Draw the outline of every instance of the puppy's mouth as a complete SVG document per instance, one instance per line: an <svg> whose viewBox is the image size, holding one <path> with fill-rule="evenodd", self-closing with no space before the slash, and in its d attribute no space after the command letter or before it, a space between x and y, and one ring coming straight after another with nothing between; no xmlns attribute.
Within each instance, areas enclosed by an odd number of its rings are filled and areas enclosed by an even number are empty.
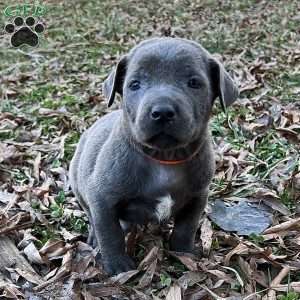
<svg viewBox="0 0 300 300"><path fill-rule="evenodd" d="M162 149L169 149L174 148L180 144L180 141L176 138L175 137L165 133L161 132L161 133L155 135L150 138L146 141L147 145L151 147L151 148Z"/></svg>

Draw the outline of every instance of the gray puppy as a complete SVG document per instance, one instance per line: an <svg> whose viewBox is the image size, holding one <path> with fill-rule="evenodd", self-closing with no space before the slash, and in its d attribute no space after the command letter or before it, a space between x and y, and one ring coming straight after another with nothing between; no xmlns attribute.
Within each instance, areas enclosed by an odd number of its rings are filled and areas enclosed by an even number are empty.
<svg viewBox="0 0 300 300"><path fill-rule="evenodd" d="M108 114L100 119L82 135L70 167L70 179L72 188L77 198L89 217L90 225L89 241L95 246L99 246L105 270L110 274L117 274L134 268L134 262L126 253L123 225L134 224L144 224L148 222L162 222L174 216L174 228L170 238L170 250L184 252L192 252L199 219L207 203L208 188L214 173L214 161L208 124L214 101L218 96L224 109L237 99L238 91L228 73L209 53L198 44L188 40L176 38L154 38L140 43L121 59L104 83L103 90L109 106L113 103L116 92L123 97L122 109Z"/></svg>

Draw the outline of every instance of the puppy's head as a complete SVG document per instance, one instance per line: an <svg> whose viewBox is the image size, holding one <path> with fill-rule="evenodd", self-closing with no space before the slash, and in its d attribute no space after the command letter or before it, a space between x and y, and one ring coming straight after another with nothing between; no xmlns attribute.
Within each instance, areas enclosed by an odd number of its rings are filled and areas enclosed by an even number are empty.
<svg viewBox="0 0 300 300"><path fill-rule="evenodd" d="M113 103L116 92L123 96L122 106L125 118L129 125L133 138L138 142L149 147L162 150L183 147L198 139L207 125L214 100L218 97L224 109L237 99L238 91L232 80L221 64L214 59L210 54L197 43L182 39L164 38L157 38L142 42L130 51L128 55L124 56L106 80L103 87L104 94L108 99L109 106Z"/></svg>

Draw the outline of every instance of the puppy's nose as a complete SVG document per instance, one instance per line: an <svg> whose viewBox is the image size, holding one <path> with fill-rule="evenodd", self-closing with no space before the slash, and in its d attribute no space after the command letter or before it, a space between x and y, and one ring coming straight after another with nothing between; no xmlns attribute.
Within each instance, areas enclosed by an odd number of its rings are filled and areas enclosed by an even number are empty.
<svg viewBox="0 0 300 300"><path fill-rule="evenodd" d="M172 121L175 117L176 115L175 110L172 106L168 105L157 105L153 107L150 114L152 120L155 121Z"/></svg>

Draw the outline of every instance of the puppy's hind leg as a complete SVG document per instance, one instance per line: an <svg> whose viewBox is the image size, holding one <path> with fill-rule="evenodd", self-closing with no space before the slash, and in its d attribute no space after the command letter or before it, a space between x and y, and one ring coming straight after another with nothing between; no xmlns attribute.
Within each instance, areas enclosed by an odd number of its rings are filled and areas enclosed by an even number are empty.
<svg viewBox="0 0 300 300"><path fill-rule="evenodd" d="M89 198L93 200L90 201L92 209L91 214L95 234L101 254L101 262L103 265L106 272L111 275L135 269L135 265L133 261L126 252L125 241L125 235L123 230L121 227L117 211L114 207L109 206L106 204L115 202L114 199L106 199L110 196L102 196L95 197L95 193ZM105 201L98 201L102 198L107 200Z"/></svg>
<svg viewBox="0 0 300 300"><path fill-rule="evenodd" d="M89 244L92 248L96 248L98 244L97 241L95 233L95 231L91 216L89 209L85 208L87 209L84 209L87 215L89 222L88 236L87 240L87 244Z"/></svg>
<svg viewBox="0 0 300 300"><path fill-rule="evenodd" d="M87 242L91 247L96 248L97 246L97 240L95 234L95 232L91 216L90 211L86 203L76 189L74 189L74 192L75 196L79 203L81 208L83 209L87 216L88 217L89 225L88 235Z"/></svg>
<svg viewBox="0 0 300 300"><path fill-rule="evenodd" d="M89 230L87 242L91 247L96 248L97 246L97 240L95 235L95 231L92 224L90 222L89 226Z"/></svg>

